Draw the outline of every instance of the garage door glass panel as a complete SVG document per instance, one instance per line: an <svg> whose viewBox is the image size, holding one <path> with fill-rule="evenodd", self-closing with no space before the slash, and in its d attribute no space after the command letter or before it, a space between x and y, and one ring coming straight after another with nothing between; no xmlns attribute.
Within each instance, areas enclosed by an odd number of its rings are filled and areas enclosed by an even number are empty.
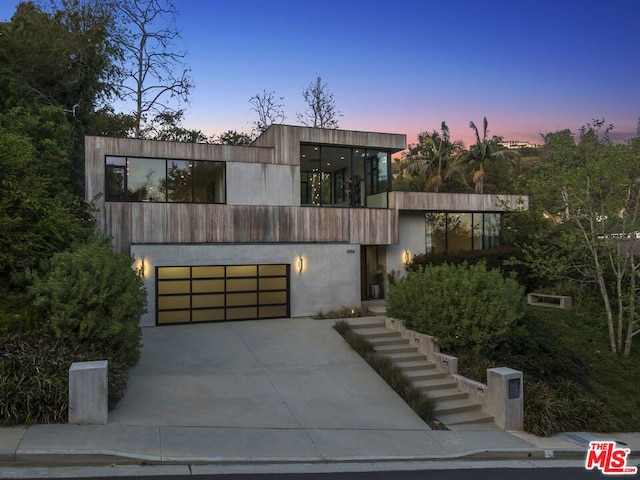
<svg viewBox="0 0 640 480"><path fill-rule="evenodd" d="M239 266L227 266L227 277L256 277L257 267L256 265L243 265Z"/></svg>
<svg viewBox="0 0 640 480"><path fill-rule="evenodd" d="M190 277L190 267L162 267L158 269L158 279L184 279Z"/></svg>
<svg viewBox="0 0 640 480"><path fill-rule="evenodd" d="M225 290L225 284L224 279L217 279L213 280L192 280L192 293L200 293L219 292L223 293Z"/></svg>
<svg viewBox="0 0 640 480"><path fill-rule="evenodd" d="M172 311L158 312L158 323L161 324L184 323L190 322L190 310L184 310L182 311Z"/></svg>
<svg viewBox="0 0 640 480"><path fill-rule="evenodd" d="M192 304L193 308L219 307L224 307L224 294L219 294L217 295L194 295L192 298Z"/></svg>
<svg viewBox="0 0 640 480"><path fill-rule="evenodd" d="M287 297L286 292L260 292L259 297L259 305L268 304L286 304Z"/></svg>
<svg viewBox="0 0 640 480"><path fill-rule="evenodd" d="M197 322L205 322L218 321L225 320L225 309L206 309L204 310L193 310L192 315L192 321Z"/></svg>
<svg viewBox="0 0 640 480"><path fill-rule="evenodd" d="M234 320L253 319L258 318L257 311L257 307L246 307L242 308L231 308L227 309L227 320Z"/></svg>
<svg viewBox="0 0 640 480"><path fill-rule="evenodd" d="M159 282L158 287L158 294L190 294L190 281L186 280L187 281L165 281Z"/></svg>
<svg viewBox="0 0 640 480"><path fill-rule="evenodd" d="M162 296L158 298L158 307L160 310L179 309L189 309L191 306L191 296L187 295L181 295L177 296Z"/></svg>
<svg viewBox="0 0 640 480"><path fill-rule="evenodd" d="M259 287L261 291L268 290L285 290L287 287L287 281L286 277L284 278L260 278L259 283Z"/></svg>
<svg viewBox="0 0 640 480"><path fill-rule="evenodd" d="M260 318L287 317L287 308L285 304L281 306L261 306L259 310L260 310Z"/></svg>
<svg viewBox="0 0 640 480"><path fill-rule="evenodd" d="M249 279L227 279L227 292L237 292L255 290L257 289L257 282L255 278Z"/></svg>
<svg viewBox="0 0 640 480"><path fill-rule="evenodd" d="M286 265L259 265L259 274L262 278L262 276L282 276L286 275Z"/></svg>
<svg viewBox="0 0 640 480"><path fill-rule="evenodd" d="M227 294L227 306L257 305L257 294L254 292L250 293L245 293L237 294L233 293L231 294Z"/></svg>
<svg viewBox="0 0 640 480"><path fill-rule="evenodd" d="M224 278L225 274L225 266L193 266L192 269L192 274L193 278Z"/></svg>

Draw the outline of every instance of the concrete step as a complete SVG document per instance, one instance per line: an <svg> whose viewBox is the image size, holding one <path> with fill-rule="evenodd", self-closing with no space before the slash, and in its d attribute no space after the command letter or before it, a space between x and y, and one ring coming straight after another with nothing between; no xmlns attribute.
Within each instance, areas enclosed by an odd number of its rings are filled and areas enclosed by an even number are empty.
<svg viewBox="0 0 640 480"><path fill-rule="evenodd" d="M445 388L457 388L457 384L452 378L444 376L446 377L427 380L418 380L413 382L413 386L417 389L428 394L430 390L437 390Z"/></svg>
<svg viewBox="0 0 640 480"><path fill-rule="evenodd" d="M370 337L365 337L373 346L392 345L408 345L407 340L403 338L398 335L391 335L393 336L380 337L368 338Z"/></svg>
<svg viewBox="0 0 640 480"><path fill-rule="evenodd" d="M406 361L401 359L396 361L394 358L394 363L405 373L412 371L429 369L429 370L437 368L435 364L428 361L427 362L426 358L419 360L410 360Z"/></svg>
<svg viewBox="0 0 640 480"><path fill-rule="evenodd" d="M469 395L465 392L459 391L455 385L453 387L437 389L430 390L426 392L430 398L434 399L436 402L448 400L461 399L467 399Z"/></svg>
<svg viewBox="0 0 640 480"><path fill-rule="evenodd" d="M377 353L385 355L397 353L417 353L417 349L405 343L401 345L386 345L374 346L374 348Z"/></svg>
<svg viewBox="0 0 640 480"><path fill-rule="evenodd" d="M402 371L412 382L415 385L416 382L426 380L431 380L444 378L448 377L446 373L436 369L424 369L424 370Z"/></svg>
<svg viewBox="0 0 640 480"><path fill-rule="evenodd" d="M385 337L393 335L400 336L399 332L395 332L384 327L374 327L356 328L352 328L356 334L357 333L367 338L368 339L381 337Z"/></svg>
<svg viewBox="0 0 640 480"><path fill-rule="evenodd" d="M383 317L357 317L353 318L345 319L349 324L353 330L367 329L372 328L385 328L386 323Z"/></svg>
<svg viewBox="0 0 640 480"><path fill-rule="evenodd" d="M395 362L416 361L426 361L426 357L422 354L416 351L414 352L389 353L385 354Z"/></svg>
<svg viewBox="0 0 640 480"><path fill-rule="evenodd" d="M434 415L438 417L440 415L467 412L472 412L481 410L481 405L468 399L453 399L449 400L437 400Z"/></svg>
<svg viewBox="0 0 640 480"><path fill-rule="evenodd" d="M494 419L492 416L480 410L476 411L471 411L456 413L436 415L437 419L442 423L448 426L451 425L462 425L476 423L492 423Z"/></svg>

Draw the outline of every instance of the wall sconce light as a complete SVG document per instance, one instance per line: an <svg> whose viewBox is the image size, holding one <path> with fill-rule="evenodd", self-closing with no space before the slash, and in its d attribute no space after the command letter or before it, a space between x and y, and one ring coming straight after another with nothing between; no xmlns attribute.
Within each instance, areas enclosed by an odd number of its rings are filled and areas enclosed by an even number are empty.
<svg viewBox="0 0 640 480"><path fill-rule="evenodd" d="M297 265L299 273L303 273L302 272L304 268L304 261L302 256L300 256L298 260Z"/></svg>
<svg viewBox="0 0 640 480"><path fill-rule="evenodd" d="M407 250L405 250L403 256L404 264L407 265L410 263L410 252Z"/></svg>
<svg viewBox="0 0 640 480"><path fill-rule="evenodd" d="M144 259L141 259L140 272L143 277L145 276L145 263Z"/></svg>

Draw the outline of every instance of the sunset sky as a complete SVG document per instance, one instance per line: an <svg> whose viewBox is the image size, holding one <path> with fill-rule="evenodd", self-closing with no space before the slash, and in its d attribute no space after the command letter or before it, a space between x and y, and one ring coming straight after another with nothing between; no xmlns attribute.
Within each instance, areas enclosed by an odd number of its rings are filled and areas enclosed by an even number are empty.
<svg viewBox="0 0 640 480"><path fill-rule="evenodd" d="M411 144L419 131L438 129L443 119L449 124L453 138L473 143L469 120L481 125L483 116L488 117L490 134L540 143L540 134L566 128L573 130L597 117L614 124L613 139L627 139L635 133L640 110L640 0L591 1L556 0L464 1L367 1L351 0L312 2L297 0L249 1L175 0L182 41L195 85L184 125L214 135L230 129L249 131L255 116L250 110L249 97L266 89L284 97L287 124L297 124L296 113L304 110L301 91L319 74L333 93L341 114L340 128L405 133ZM8 20L14 11L17 0L0 1L0 20Z"/></svg>

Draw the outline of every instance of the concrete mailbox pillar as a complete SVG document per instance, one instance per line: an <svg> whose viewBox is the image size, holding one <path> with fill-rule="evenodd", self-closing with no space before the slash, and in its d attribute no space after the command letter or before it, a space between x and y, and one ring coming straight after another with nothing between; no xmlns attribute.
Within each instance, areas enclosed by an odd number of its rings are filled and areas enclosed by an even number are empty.
<svg viewBox="0 0 640 480"><path fill-rule="evenodd" d="M107 375L108 361L74 362L69 369L69 407L68 424L107 424L108 418L108 384Z"/></svg>
<svg viewBox="0 0 640 480"><path fill-rule="evenodd" d="M483 405L483 409L494 416L495 423L501 428L507 430L523 430L524 418L523 385L523 376L522 372L509 368L502 367L498 368L487 369L487 391L484 398Z"/></svg>

